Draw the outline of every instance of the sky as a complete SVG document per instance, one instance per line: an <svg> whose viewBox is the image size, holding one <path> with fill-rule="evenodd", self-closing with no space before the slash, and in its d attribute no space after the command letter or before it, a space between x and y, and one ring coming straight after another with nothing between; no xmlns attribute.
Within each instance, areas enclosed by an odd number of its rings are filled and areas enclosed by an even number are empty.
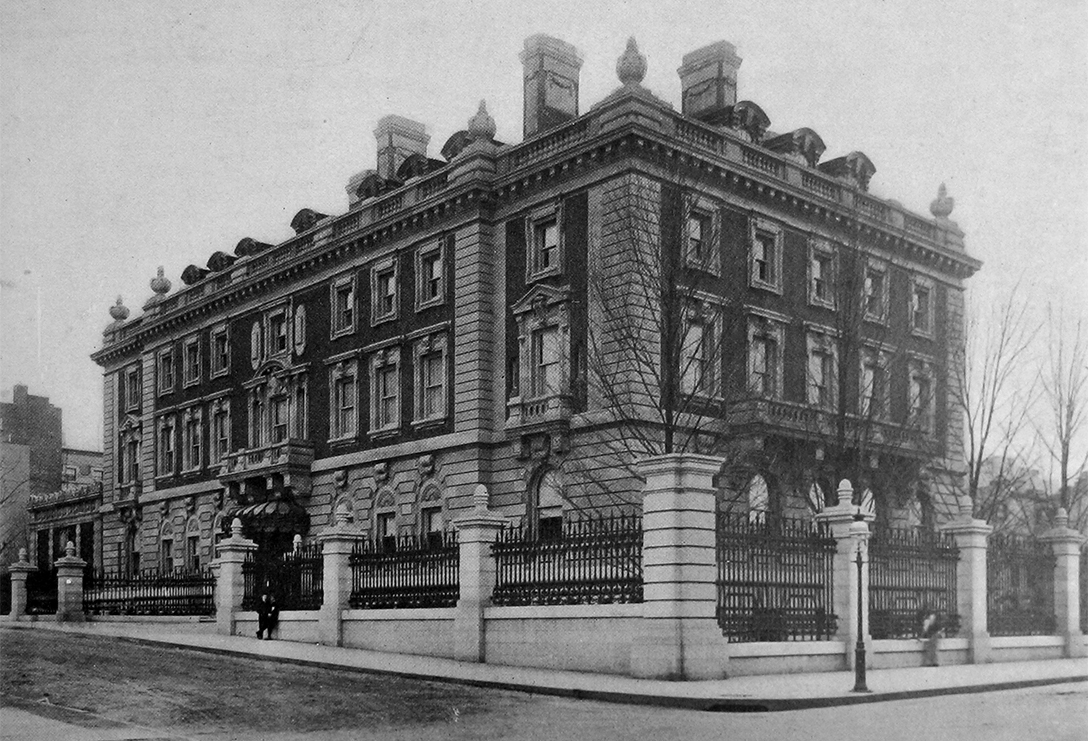
<svg viewBox="0 0 1088 741"><path fill-rule="evenodd" d="M684 54L721 38L734 43L741 58L738 97L759 103L778 132L811 126L826 142L825 160L861 149L878 167L870 191L925 214L940 182L946 182L970 253L985 263L969 282L971 306L986 310L1018 286L1032 316L1042 322L1048 304L1062 308L1068 320L1088 316L1088 10L1083 0L917 0L905 3L852 0L743 3L602 1L477 2L149 0L35 2L0 0L4 21L0 28L0 390L22 382L63 409L65 445L101 449L102 372L91 360L118 294L137 316L159 265L178 288L182 269L248 237L274 243L290 237L289 219L303 206L334 215L347 210L347 178L375 164L374 125L390 112L426 123L432 157L485 98L504 142L521 140L521 67L517 56L526 37L543 31L574 44L584 56L579 103L583 112L618 86L614 63L632 35L650 65L644 85L679 108L678 68Z"/></svg>

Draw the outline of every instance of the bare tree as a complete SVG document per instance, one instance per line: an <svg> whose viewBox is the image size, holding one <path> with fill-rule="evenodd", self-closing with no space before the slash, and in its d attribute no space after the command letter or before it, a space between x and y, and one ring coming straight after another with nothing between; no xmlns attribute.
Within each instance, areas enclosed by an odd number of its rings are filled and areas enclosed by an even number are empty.
<svg viewBox="0 0 1088 741"><path fill-rule="evenodd" d="M1015 288L1005 301L992 310L984 327L977 315L972 315L966 323L963 343L956 350L956 383L952 384L951 403L962 415L964 423L964 451L967 469L964 481L964 492L972 503L974 516L991 521L1005 521L1010 510L1015 511L1031 486L1031 455L1022 442L1022 434L1029 424L1029 412L1035 400L1036 386L1020 384L1025 361L1036 329L1026 319L1026 305Z"/></svg>
<svg viewBox="0 0 1088 741"><path fill-rule="evenodd" d="M1058 503L1068 511L1072 507L1073 481L1088 463L1088 449L1081 455L1073 451L1076 446L1083 444L1080 437L1084 431L1088 409L1088 339L1085 335L1082 321L1078 319L1068 332L1064 315L1050 307L1048 311L1048 358L1040 373L1043 409L1037 429L1040 442L1046 450L1052 466L1056 468Z"/></svg>

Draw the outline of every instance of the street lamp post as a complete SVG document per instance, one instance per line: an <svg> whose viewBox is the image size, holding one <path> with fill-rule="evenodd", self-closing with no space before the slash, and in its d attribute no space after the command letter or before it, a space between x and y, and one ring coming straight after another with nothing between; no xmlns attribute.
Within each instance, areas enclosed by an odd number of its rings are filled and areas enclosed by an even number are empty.
<svg viewBox="0 0 1088 741"><path fill-rule="evenodd" d="M869 692L866 681L866 649L864 640L863 621L863 604L862 599L863 595L862 572L863 567L862 542L859 538L855 562L857 569L857 637L855 651L855 683L852 692ZM860 522L862 517L859 512L856 519Z"/></svg>

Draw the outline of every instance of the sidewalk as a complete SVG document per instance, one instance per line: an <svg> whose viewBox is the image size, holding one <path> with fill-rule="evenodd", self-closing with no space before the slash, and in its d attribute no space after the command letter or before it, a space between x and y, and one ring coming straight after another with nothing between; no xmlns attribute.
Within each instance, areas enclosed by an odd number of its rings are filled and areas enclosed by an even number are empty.
<svg viewBox="0 0 1088 741"><path fill-rule="evenodd" d="M611 702L655 705L728 712L789 710L1026 687L1088 680L1088 660L1076 659L868 671L869 694L851 693L854 681L852 672L747 676L714 681L680 682L638 679L621 676L459 662L446 659L348 649L283 641L262 641L249 637L194 633L168 633L158 627L107 623L3 623L4 627L16 629L41 629L117 637L122 639L230 655L345 670L385 673L431 680Z"/></svg>

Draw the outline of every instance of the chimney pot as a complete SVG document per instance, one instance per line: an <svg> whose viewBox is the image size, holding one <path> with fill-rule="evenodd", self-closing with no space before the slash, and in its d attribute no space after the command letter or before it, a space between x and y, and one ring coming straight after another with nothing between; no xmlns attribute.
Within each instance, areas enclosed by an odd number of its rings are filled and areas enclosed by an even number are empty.
<svg viewBox="0 0 1088 741"><path fill-rule="evenodd" d="M725 41L719 41L685 54L678 72L682 88L682 114L716 124L726 123L729 109L737 101L737 73L742 62L733 44Z"/></svg>
<svg viewBox="0 0 1088 741"><path fill-rule="evenodd" d="M573 45L542 33L526 38L524 48L520 55L523 66L524 98L524 137L528 138L549 129L554 128L578 116L579 74L583 60L577 49Z"/></svg>
<svg viewBox="0 0 1088 741"><path fill-rule="evenodd" d="M385 179L391 179L395 177L398 169L403 161L412 154L419 154L426 156L429 137L423 124L398 115L388 115L379 120L374 132L377 144L377 169L379 176Z"/></svg>

